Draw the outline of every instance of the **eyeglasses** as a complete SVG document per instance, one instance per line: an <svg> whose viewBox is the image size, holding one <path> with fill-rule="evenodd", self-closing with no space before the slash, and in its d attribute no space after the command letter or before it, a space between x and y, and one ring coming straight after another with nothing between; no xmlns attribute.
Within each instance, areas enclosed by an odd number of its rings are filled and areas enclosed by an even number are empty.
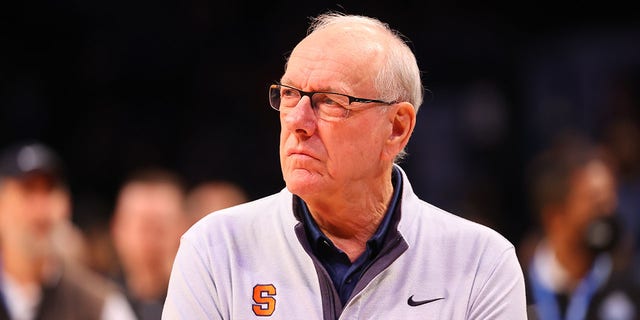
<svg viewBox="0 0 640 320"><path fill-rule="evenodd" d="M337 121L348 117L350 111L357 108L350 107L352 103L360 103L365 104L374 103L378 103L386 105L392 105L393 103L380 100L360 98L338 93L328 92L306 92L293 87L277 83L270 86L269 91L269 101L272 108L278 111L285 113L289 112L295 107L304 96L309 96L312 108L318 118L329 121Z"/></svg>

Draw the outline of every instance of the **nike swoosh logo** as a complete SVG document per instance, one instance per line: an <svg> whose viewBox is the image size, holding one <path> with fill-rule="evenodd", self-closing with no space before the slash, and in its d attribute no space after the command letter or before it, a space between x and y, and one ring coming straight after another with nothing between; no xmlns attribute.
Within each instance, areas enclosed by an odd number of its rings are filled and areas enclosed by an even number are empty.
<svg viewBox="0 0 640 320"><path fill-rule="evenodd" d="M407 301L408 305L411 306L418 306L436 301L444 299L444 297L436 298L432 299L422 300L417 301L413 300L413 294Z"/></svg>

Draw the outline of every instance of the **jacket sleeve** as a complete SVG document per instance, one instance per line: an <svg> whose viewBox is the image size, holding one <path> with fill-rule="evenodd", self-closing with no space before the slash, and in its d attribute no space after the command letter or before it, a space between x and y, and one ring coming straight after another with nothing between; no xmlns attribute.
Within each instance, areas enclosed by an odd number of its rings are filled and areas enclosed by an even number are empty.
<svg viewBox="0 0 640 320"><path fill-rule="evenodd" d="M511 247L501 254L493 269L489 273L484 283L480 282L480 290L474 295L475 299L471 304L471 308L468 319L509 319L507 320L527 319L527 314L525 286L523 273L515 252L515 248Z"/></svg>
<svg viewBox="0 0 640 320"><path fill-rule="evenodd" d="M203 252L198 250L194 243L190 238L183 236L173 266L170 278L167 295L164 306L162 316L162 320L187 319L225 319L219 307L219 299L209 264L209 259L203 258Z"/></svg>

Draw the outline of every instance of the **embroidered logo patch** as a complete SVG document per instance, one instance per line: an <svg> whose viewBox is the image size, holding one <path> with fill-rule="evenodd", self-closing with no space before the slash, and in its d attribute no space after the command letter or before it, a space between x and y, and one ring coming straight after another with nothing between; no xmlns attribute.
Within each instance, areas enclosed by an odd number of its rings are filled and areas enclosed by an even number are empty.
<svg viewBox="0 0 640 320"><path fill-rule="evenodd" d="M256 303L252 305L252 309L255 315L260 316L270 316L274 313L276 304L276 300L274 297L276 294L276 287L272 284L257 284L253 289L253 301Z"/></svg>

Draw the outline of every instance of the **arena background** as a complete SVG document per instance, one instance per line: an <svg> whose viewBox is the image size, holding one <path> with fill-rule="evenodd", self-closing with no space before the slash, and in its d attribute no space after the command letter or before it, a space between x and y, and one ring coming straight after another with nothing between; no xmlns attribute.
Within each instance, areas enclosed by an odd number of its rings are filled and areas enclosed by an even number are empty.
<svg viewBox="0 0 640 320"><path fill-rule="evenodd" d="M618 119L631 119L638 123L638 96L640 68L640 24L637 4L613 1L596 3L461 1L276 1L129 1L28 0L3 2L0 6L2 40L0 54L0 148L20 139L36 138L58 149L65 162L75 203L74 219L80 226L96 219L107 219L116 189L128 171L147 165L162 165L183 174L190 185L208 179L227 179L242 185L253 199L278 191L283 187L277 154L279 125L277 113L267 106L267 85L280 77L287 52L305 35L308 18L327 9L379 17L408 37L418 58L425 86L431 93L419 113L416 131L408 148L409 157L403 163L419 195L442 208L495 227L516 244L533 221L526 196L525 168L532 156L548 145L557 133L569 129L581 130L596 139L604 141L609 125Z"/></svg>

